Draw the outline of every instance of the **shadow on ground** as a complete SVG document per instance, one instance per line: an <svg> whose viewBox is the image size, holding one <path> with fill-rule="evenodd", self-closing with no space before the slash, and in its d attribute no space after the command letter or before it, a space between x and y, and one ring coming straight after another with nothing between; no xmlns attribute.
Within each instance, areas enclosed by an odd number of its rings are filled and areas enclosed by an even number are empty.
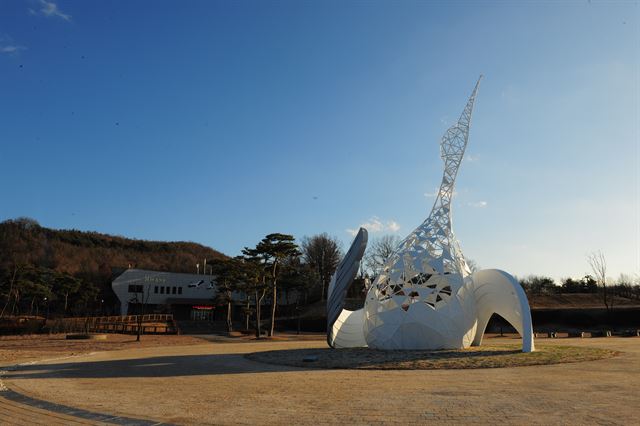
<svg viewBox="0 0 640 426"><path fill-rule="evenodd" d="M247 360L243 354L209 354L205 355L162 356L134 359L110 360L106 361L84 361L50 364L23 365L12 371L7 372L5 378L10 380L21 379L74 378L126 378L198 376L228 374L263 373L291 371L300 369L288 366L267 364Z"/></svg>
<svg viewBox="0 0 640 426"><path fill-rule="evenodd" d="M62 363L23 365L5 375L7 380L27 379L70 378L154 378L265 373L297 371L303 369L355 369L410 370L459 369L514 367L590 361L615 356L618 352L605 349L565 346L542 346L534 353L524 353L515 345L495 345L457 350L444 350L428 351L424 350L392 351L375 350L366 348L335 349L325 348L306 348L275 350L247 353L179 355L155 356L141 358L98 361L82 360Z"/></svg>
<svg viewBox="0 0 640 426"><path fill-rule="evenodd" d="M590 361L615 356L618 352L604 349L570 347L572 346L543 346L533 353L523 353L517 345L492 345L487 346L448 350L393 350L387 351L364 348L354 348L334 350L330 349L306 349L266 351L247 354L247 358L259 362L296 367L311 367L321 369L367 369L390 370L423 370L493 368L514 367ZM310 360L314 362L304 362Z"/></svg>
<svg viewBox="0 0 640 426"><path fill-rule="evenodd" d="M430 369L434 369L434 363L441 363L446 362L448 366L458 365L459 368L467 368L462 365L472 363L474 358L494 359L497 364L503 363L496 358L517 356L522 353L519 349L504 348L478 351L472 350L378 350L366 348L352 348L338 349L323 348L315 349L275 350L247 354L246 358L258 362L296 367L302 367L332 369L402 369L415 367L420 363L430 362ZM306 361L310 358L314 361Z"/></svg>
<svg viewBox="0 0 640 426"><path fill-rule="evenodd" d="M305 349L277 350L249 353L161 356L131 359L99 361L83 360L62 363L23 365L12 371L7 372L5 377L10 380L21 379L74 378L126 378L198 376L232 374L264 373L294 371L309 368L365 368L400 359L404 361L417 361L431 358L464 359L481 355L494 357L520 353L516 350L502 350L475 352L449 351L382 351L363 348L354 349L304 348ZM310 356L318 357L318 362L305 362L304 359ZM335 365L336 359L339 365Z"/></svg>

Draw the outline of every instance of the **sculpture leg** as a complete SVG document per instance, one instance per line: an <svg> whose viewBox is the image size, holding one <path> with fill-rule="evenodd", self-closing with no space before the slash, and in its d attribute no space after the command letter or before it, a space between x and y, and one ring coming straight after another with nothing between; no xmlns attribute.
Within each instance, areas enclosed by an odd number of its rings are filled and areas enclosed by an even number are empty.
<svg viewBox="0 0 640 426"><path fill-rule="evenodd" d="M471 346L480 346L482 342L483 336L487 325L490 319L492 314L486 315L478 318L476 333L472 342Z"/></svg>
<svg viewBox="0 0 640 426"><path fill-rule="evenodd" d="M474 286L474 290L478 315L478 327L472 345L480 345L488 321L495 312L504 318L516 329L523 339L523 352L531 352L535 350L530 309L526 295L517 280L511 275L501 270L493 269L479 271L471 275Z"/></svg>

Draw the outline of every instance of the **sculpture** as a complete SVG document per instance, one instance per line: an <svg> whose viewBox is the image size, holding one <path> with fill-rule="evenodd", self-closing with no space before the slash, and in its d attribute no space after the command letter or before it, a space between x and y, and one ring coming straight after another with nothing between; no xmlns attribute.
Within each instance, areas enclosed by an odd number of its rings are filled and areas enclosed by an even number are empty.
<svg viewBox="0 0 640 426"><path fill-rule="evenodd" d="M444 162L444 174L434 205L428 218L400 243L368 290L364 308L356 311L343 309L346 290L356 276L367 242L367 231L361 228L345 257L338 267L329 287L327 303L328 323L327 341L331 347L368 347L382 349L426 349L463 348L479 345L490 317L496 313L508 321L523 337L523 352L535 351L530 311L525 293L515 278L506 272L494 269L471 273L452 230L451 205L455 181L467 144L473 108L481 78L480 76L458 121L446 131L440 143L441 157Z"/></svg>

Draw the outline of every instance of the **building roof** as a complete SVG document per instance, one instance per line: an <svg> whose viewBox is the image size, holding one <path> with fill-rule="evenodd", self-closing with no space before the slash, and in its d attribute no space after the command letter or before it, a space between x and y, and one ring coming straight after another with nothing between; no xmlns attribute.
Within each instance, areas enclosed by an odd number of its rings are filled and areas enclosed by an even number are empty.
<svg viewBox="0 0 640 426"><path fill-rule="evenodd" d="M209 297L210 298L167 298L166 301L167 304L190 304L201 305L205 304L214 305L213 299Z"/></svg>

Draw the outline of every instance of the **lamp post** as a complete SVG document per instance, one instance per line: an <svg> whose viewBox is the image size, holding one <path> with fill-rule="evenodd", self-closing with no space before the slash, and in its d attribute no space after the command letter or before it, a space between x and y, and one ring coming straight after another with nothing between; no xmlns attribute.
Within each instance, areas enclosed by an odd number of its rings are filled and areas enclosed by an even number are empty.
<svg viewBox="0 0 640 426"><path fill-rule="evenodd" d="M136 299L138 310L137 309L138 315L136 321L137 326L136 333L137 333L136 337L136 341L140 343L141 332L142 322L143 306L138 299L138 294L136 291ZM142 302L143 300L144 294L143 296L142 294Z"/></svg>

